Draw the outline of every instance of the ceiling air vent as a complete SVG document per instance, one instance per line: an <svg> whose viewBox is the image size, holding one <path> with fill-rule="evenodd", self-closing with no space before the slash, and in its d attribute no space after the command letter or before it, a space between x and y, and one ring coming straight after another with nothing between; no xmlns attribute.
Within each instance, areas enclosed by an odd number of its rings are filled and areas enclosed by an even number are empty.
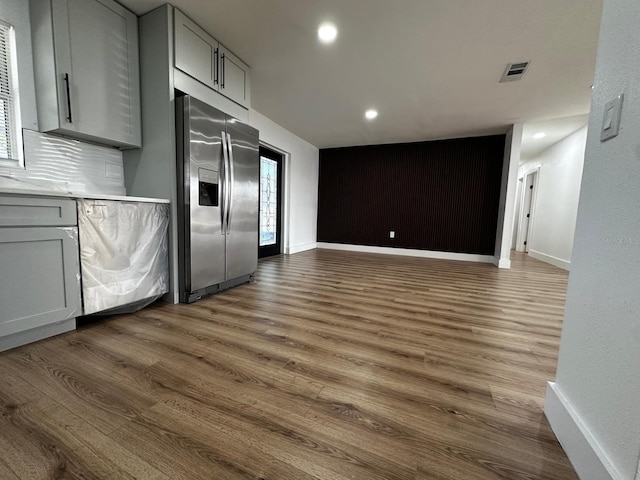
<svg viewBox="0 0 640 480"><path fill-rule="evenodd" d="M531 62L527 61L528 62L522 62L509 64L506 69L500 81L501 82L505 82L521 80L526 73Z"/></svg>

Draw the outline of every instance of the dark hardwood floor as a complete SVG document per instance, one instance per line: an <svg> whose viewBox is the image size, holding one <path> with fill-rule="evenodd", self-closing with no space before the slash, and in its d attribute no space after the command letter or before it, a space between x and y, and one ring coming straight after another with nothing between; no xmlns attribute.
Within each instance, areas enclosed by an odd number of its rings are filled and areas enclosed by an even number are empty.
<svg viewBox="0 0 640 480"><path fill-rule="evenodd" d="M0 479L90 478L109 479L412 479L577 479L542 412L546 381L554 378L568 273L523 255L514 255L512 270L499 270L492 265L319 250L261 260L255 282L188 305L158 304L132 315L111 317L67 334L0 354Z"/></svg>

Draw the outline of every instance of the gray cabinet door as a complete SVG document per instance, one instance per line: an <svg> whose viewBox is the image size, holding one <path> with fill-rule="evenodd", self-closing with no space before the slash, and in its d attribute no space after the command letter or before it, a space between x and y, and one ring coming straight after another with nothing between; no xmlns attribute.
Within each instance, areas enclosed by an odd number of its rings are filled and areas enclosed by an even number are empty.
<svg viewBox="0 0 640 480"><path fill-rule="evenodd" d="M236 56L220 44L219 49L220 90L221 93L230 99L249 109L250 99L249 67Z"/></svg>
<svg viewBox="0 0 640 480"><path fill-rule="evenodd" d="M40 130L66 134L73 137L121 147L141 147L140 99L137 16L112 0L31 0L31 11L34 46L34 61Z"/></svg>
<svg viewBox="0 0 640 480"><path fill-rule="evenodd" d="M248 109L250 105L250 68L230 51L180 11L175 9L174 27L175 41L175 67L242 106Z"/></svg>
<svg viewBox="0 0 640 480"><path fill-rule="evenodd" d="M17 333L61 321L81 314L77 227L49 227L45 228L0 228L0 306L0 337Z"/></svg>
<svg viewBox="0 0 640 480"><path fill-rule="evenodd" d="M174 21L175 29L175 67L181 70L211 88L218 90L219 86L218 55L218 42L176 8Z"/></svg>

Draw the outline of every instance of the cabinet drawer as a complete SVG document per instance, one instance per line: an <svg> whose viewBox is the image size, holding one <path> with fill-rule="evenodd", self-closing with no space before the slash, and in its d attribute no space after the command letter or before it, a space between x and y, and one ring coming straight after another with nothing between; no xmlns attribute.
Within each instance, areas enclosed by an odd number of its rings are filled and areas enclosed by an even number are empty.
<svg viewBox="0 0 640 480"><path fill-rule="evenodd" d="M5 226L68 226L77 225L76 205L75 200L63 198L46 198L0 195L0 227Z"/></svg>

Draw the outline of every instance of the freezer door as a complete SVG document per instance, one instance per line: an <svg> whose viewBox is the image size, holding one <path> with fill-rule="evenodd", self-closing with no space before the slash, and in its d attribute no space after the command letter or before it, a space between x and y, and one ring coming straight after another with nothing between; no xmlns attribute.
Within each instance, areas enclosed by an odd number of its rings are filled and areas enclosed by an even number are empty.
<svg viewBox="0 0 640 480"><path fill-rule="evenodd" d="M257 268L258 238L259 152L258 130L227 116L227 137L230 143L230 181L231 185L227 233L227 263L226 267L227 281L255 272Z"/></svg>
<svg viewBox="0 0 640 480"><path fill-rule="evenodd" d="M222 133L225 128L225 114L194 98L186 96L182 100L184 107L184 138L183 144L185 175L185 205L185 232L184 249L186 268L186 290L192 292L225 281L225 240L223 220L224 169L222 149Z"/></svg>

